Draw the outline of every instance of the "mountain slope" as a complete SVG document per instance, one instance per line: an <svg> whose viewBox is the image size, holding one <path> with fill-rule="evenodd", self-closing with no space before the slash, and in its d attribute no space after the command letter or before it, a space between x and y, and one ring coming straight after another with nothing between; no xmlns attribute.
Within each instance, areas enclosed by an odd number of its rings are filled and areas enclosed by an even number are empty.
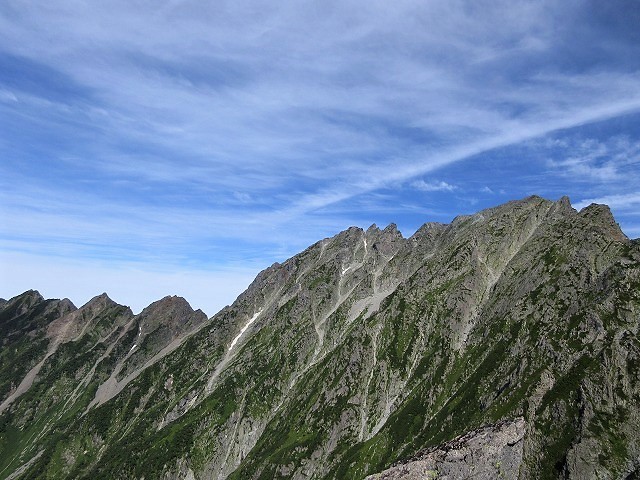
<svg viewBox="0 0 640 480"><path fill-rule="evenodd" d="M576 213L565 197L557 202L531 197L440 224L426 224L407 240L391 225L383 230L351 228L261 272L241 297L209 320L180 299L168 297L136 315L101 296L77 310L67 301L46 301L31 291L0 306L4 353L13 350L27 359L20 368L10 365L8 352L2 363L3 395L0 449L0 479L23 466L23 478L360 478L487 424L522 417L525 423L519 478L624 478L640 468L638 381L640 290L640 244L624 237L606 206L593 205ZM16 394L18 384L39 365L29 388Z"/></svg>

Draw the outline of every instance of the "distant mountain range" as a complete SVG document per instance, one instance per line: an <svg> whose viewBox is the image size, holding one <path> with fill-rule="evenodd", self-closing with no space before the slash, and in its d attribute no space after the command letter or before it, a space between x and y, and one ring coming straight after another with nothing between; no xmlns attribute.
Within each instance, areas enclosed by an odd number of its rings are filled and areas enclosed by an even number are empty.
<svg viewBox="0 0 640 480"><path fill-rule="evenodd" d="M235 302L209 319L180 297L166 297L136 314L102 294L78 309L68 300L46 300L34 290L0 303L0 479L309 479L509 478L514 479L640 479L640 241L625 237L606 206L593 204L577 213L566 197L554 202L535 196L457 218L451 224L427 223L407 239L392 224L381 230L373 224L367 231L352 227L264 270Z"/></svg>

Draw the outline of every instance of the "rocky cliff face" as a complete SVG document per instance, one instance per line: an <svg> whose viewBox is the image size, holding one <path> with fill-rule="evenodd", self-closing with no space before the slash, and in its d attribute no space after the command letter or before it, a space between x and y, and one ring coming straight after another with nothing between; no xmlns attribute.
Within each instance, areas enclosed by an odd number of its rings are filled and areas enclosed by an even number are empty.
<svg viewBox="0 0 640 480"><path fill-rule="evenodd" d="M366 480L423 480L428 479L451 480L462 479L493 480L498 479L517 480L522 462L523 446L525 431L525 422L522 417L512 421L507 420L472 431L440 446L419 452L411 458L380 473L366 477Z"/></svg>
<svg viewBox="0 0 640 480"><path fill-rule="evenodd" d="M454 477L465 471L495 473L497 461L512 478L624 478L640 468L638 362L640 347L637 337L640 311L640 243L625 238L606 206L593 205L577 213L565 197L558 202L532 197L455 219L450 225L427 223L410 238L403 238L395 226L349 229L263 271L238 299L209 320L176 297L166 297L136 316L101 295L78 310L67 301L48 301L31 291L0 305L2 339L0 450L0 477L27 478L362 478L412 457L414 466ZM478 429L490 424L494 433L511 428L518 442ZM463 460L470 451L481 463ZM447 442L458 437L456 450Z"/></svg>

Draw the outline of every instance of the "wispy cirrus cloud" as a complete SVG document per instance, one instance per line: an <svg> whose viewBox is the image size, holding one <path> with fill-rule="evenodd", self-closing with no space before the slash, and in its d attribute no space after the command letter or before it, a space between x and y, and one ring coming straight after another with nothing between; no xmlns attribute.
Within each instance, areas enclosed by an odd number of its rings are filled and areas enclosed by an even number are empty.
<svg viewBox="0 0 640 480"><path fill-rule="evenodd" d="M119 1L103 5L85 1L37 3L8 1L0 6L0 212L8 229L1 239L3 248L15 252L45 251L59 257L109 258L177 268L198 263L211 267L232 257L238 266L244 257L264 266L350 224L387 221L392 213L414 227L426 212L451 217L469 206L468 200L441 201L440 195L489 189L505 195L570 193L577 198L604 198L617 189L630 196L626 186L637 155L640 93L640 50L635 19L618 0L604 5L595 2L501 1L367 2L353 0L312 6L291 2L219 2L214 5L188 0L153 4ZM527 160L507 162L501 153L529 147ZM608 126L613 122L628 133L616 135L603 128L581 133L589 125ZM510 163L508 175L492 175Z"/></svg>
<svg viewBox="0 0 640 480"><path fill-rule="evenodd" d="M427 182L423 180L417 180L411 183L411 187L421 191L428 192L451 192L457 189L457 187L444 181L435 181Z"/></svg>
<svg viewBox="0 0 640 480"><path fill-rule="evenodd" d="M559 174L572 177L577 181L587 182L592 181L604 183L617 183L623 180L629 180L629 175L640 166L640 143L625 136L616 136L603 140L599 140L591 138L583 139L563 139L550 142L562 157L548 160L548 165Z"/></svg>

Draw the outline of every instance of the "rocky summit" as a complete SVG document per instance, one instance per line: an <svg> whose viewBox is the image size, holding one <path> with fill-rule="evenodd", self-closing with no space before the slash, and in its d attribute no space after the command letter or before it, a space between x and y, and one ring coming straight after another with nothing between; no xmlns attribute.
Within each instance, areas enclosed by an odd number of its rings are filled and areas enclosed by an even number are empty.
<svg viewBox="0 0 640 480"><path fill-rule="evenodd" d="M78 309L68 300L47 300L32 290L0 303L0 477L4 479L339 479L488 478L537 479L640 479L640 241L625 237L606 206L593 204L577 212L566 197L554 202L536 196L454 219L451 224L427 223L407 239L394 226L348 229L264 270L235 302L209 319L180 297L165 297L137 315L102 294Z"/></svg>

